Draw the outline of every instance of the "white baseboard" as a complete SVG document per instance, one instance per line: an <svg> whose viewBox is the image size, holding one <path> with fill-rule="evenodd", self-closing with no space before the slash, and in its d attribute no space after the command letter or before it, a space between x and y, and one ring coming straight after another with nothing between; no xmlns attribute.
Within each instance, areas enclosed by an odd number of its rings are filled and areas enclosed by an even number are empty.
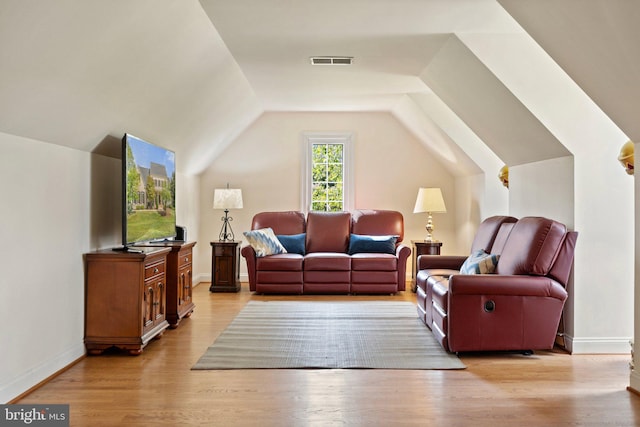
<svg viewBox="0 0 640 427"><path fill-rule="evenodd" d="M85 346L83 342L82 342L55 357L9 380L9 382L0 386L0 402L5 404L19 396L49 377L64 369L85 355Z"/></svg>
<svg viewBox="0 0 640 427"><path fill-rule="evenodd" d="M194 277L193 280L194 286L196 286L202 282L211 282L211 274L201 274L199 275Z"/></svg>
<svg viewBox="0 0 640 427"><path fill-rule="evenodd" d="M565 344L568 351L573 354L629 354L631 360L630 337L573 337L565 334Z"/></svg>
<svg viewBox="0 0 640 427"><path fill-rule="evenodd" d="M200 282L211 282L211 274L201 274L196 277L194 277L194 281L196 287ZM248 282L248 275L246 274L240 274L240 280L243 284Z"/></svg>
<svg viewBox="0 0 640 427"><path fill-rule="evenodd" d="M630 383L629 388L636 392L636 393L640 393L640 372L639 372L635 369L631 371L630 378Z"/></svg>

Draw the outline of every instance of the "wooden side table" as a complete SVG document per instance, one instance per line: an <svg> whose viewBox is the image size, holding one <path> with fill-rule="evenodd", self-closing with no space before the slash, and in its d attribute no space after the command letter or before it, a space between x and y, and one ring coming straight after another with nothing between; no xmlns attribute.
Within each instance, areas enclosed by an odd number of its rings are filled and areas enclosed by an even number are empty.
<svg viewBox="0 0 640 427"><path fill-rule="evenodd" d="M217 241L210 243L212 247L212 264L210 292L238 292L241 287L239 276L240 270L240 241Z"/></svg>
<svg viewBox="0 0 640 427"><path fill-rule="evenodd" d="M441 245L442 247L442 242L436 241L412 240L413 249L412 254L412 261L413 265L412 274L412 292L416 292L416 278L418 270L417 258L421 255L440 255Z"/></svg>

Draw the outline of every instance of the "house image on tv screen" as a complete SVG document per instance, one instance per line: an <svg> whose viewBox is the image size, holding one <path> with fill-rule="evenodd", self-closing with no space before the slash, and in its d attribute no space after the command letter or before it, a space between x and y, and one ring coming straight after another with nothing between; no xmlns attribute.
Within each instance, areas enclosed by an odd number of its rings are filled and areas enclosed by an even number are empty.
<svg viewBox="0 0 640 427"><path fill-rule="evenodd" d="M170 191L170 181L165 166L152 161L149 168L138 166L138 170L140 178L138 188L138 192L136 204L140 206L144 206L148 209L171 207L169 203L172 203Z"/></svg>
<svg viewBox="0 0 640 427"><path fill-rule="evenodd" d="M165 239L175 236L175 156L173 152L128 135L125 139L125 197L126 214L125 218L126 238L125 244L139 242Z"/></svg>

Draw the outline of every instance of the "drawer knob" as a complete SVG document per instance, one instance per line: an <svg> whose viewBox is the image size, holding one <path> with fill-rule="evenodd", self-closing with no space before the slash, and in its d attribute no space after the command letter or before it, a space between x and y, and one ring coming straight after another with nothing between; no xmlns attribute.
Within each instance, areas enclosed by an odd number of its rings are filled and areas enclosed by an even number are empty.
<svg viewBox="0 0 640 427"><path fill-rule="evenodd" d="M154 273L158 273L159 271L159 270L156 266L154 269Z"/></svg>

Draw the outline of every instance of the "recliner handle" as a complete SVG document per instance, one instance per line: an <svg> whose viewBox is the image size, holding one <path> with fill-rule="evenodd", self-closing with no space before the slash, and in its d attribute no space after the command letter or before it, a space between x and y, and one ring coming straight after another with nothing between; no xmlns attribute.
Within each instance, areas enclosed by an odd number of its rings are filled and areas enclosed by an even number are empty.
<svg viewBox="0 0 640 427"><path fill-rule="evenodd" d="M489 300L484 303L484 311L488 313L492 313L495 309L495 303L493 300Z"/></svg>

